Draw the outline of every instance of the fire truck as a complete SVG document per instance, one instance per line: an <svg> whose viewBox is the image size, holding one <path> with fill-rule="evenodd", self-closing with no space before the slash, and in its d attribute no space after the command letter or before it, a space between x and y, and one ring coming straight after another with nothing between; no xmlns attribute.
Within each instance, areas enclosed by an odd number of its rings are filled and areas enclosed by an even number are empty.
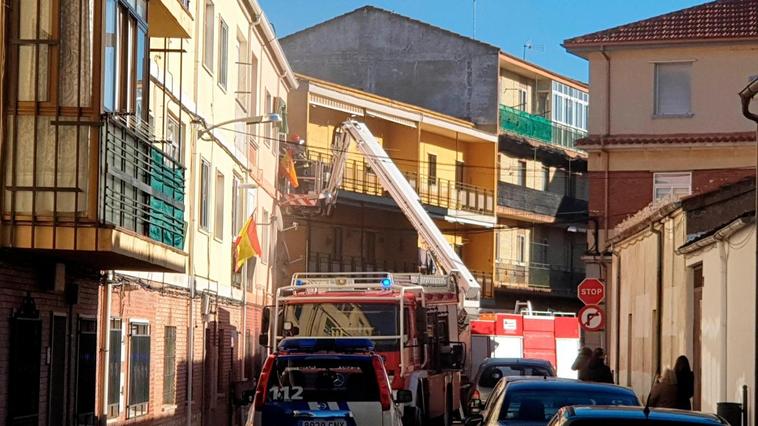
<svg viewBox="0 0 758 426"><path fill-rule="evenodd" d="M369 337L374 341L376 351L383 356L393 389L406 389L412 391L413 401L403 406L404 423L413 425L437 423L450 424L461 412L460 383L470 349L470 333L467 316L478 314L480 285L451 246L422 205L418 195L364 123L349 120L342 123L334 133L331 164L314 164L310 167L319 171L315 177L315 184L305 193L287 195L281 204L287 213L299 215L330 215L336 204L337 193L342 181L348 148L354 142L358 152L363 155L385 190L393 198L433 257L440 273L435 275L376 272L342 273L300 273L293 275L290 285L277 289L272 315L270 310L264 311L262 338L269 348L275 348L280 340L289 336L338 338Z"/></svg>

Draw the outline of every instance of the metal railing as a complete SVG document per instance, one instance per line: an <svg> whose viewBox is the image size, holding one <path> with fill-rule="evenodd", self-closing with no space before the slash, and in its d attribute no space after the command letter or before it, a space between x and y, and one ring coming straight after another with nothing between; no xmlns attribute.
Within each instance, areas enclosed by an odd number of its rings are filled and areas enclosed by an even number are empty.
<svg viewBox="0 0 758 426"><path fill-rule="evenodd" d="M408 273L413 273L418 272L418 263L394 260L368 260L359 256L353 256L345 255L337 256L331 253L315 252L310 252L308 262L308 272L361 272L382 271Z"/></svg>
<svg viewBox="0 0 758 426"><path fill-rule="evenodd" d="M437 177L432 177L409 171L401 171L419 196L422 204L446 208L453 210L461 210L490 215L494 214L496 205L495 191L469 184L449 180ZM385 196L385 191L378 178L371 170L370 166L363 160L348 159L346 163L341 189L348 191L377 196ZM312 151L308 151L307 157L311 162L326 163L331 162L331 155Z"/></svg>
<svg viewBox="0 0 758 426"><path fill-rule="evenodd" d="M185 225L183 217L184 209L184 198L185 170L183 166L160 150L154 139L152 130L147 124L131 116L112 115L108 114L104 118L100 151L100 205L99 218L101 222L129 230L154 240L179 249L183 249Z"/></svg>
<svg viewBox="0 0 758 426"><path fill-rule="evenodd" d="M576 287L584 276L584 271L577 270L573 271L543 263L529 262L520 262L512 260L497 260L495 267L495 275L494 280L495 286L506 287L521 287L525 289L530 289L564 295L576 295Z"/></svg>
<svg viewBox="0 0 758 426"><path fill-rule="evenodd" d="M501 131L506 131L550 144L569 148L576 149L576 140L587 136L587 132L564 125L550 120L541 116L536 115L511 107L500 105L499 114L500 112L499 125Z"/></svg>

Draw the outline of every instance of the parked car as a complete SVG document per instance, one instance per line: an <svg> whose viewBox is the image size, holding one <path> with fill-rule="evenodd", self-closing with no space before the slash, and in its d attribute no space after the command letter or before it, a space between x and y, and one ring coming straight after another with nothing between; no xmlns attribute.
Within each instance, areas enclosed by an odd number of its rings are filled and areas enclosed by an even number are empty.
<svg viewBox="0 0 758 426"><path fill-rule="evenodd" d="M512 358L487 358L480 365L471 383L471 386L467 393L466 406L470 400L477 400L486 401L495 386L501 378L513 376L539 376L556 377L556 372L552 365L549 361L538 359Z"/></svg>
<svg viewBox="0 0 758 426"><path fill-rule="evenodd" d="M373 351L373 343L367 339L342 339L286 338L279 344L278 351L268 357L262 369L247 425L308 426L347 426L364 425L401 426L401 412L397 404L411 401L413 395L408 391L399 389L393 402L389 381L382 358Z"/></svg>
<svg viewBox="0 0 758 426"><path fill-rule="evenodd" d="M545 377L514 380L502 385L498 384L485 404L478 404L482 411L467 418L465 424L469 426L519 425L528 426L547 425L549 420L564 406L575 405L603 405L640 406L640 401L631 389L614 385L584 382L575 380ZM473 399L469 406L476 411L477 401Z"/></svg>
<svg viewBox="0 0 758 426"><path fill-rule="evenodd" d="M611 424L616 426L634 426L638 425L651 426L722 425L728 424L724 419L715 415L689 411L665 409L646 409L642 407L595 406L568 406L560 409L548 424L552 426L602 426Z"/></svg>

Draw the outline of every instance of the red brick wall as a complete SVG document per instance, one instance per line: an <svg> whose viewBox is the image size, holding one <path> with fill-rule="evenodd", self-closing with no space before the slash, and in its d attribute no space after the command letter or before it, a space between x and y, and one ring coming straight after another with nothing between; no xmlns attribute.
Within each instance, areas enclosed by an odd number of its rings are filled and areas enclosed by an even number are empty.
<svg viewBox="0 0 758 426"><path fill-rule="evenodd" d="M68 265L66 270L67 282L79 285L78 303L71 306L70 312L63 293L56 293L45 288L48 284L40 281L37 273L41 270L39 261L15 259L0 262L0 419L6 419L7 415L10 342L9 343L10 319L12 314L20 308L22 301L28 291L34 300L41 319L41 337L39 414L40 424L47 424L48 399L48 384L50 368L46 361L47 351L50 345L50 327L53 313L69 316L69 327L81 315L93 318L97 315L98 283L99 277L97 272L78 268ZM73 412L75 385L73 379L69 385L69 411ZM76 332L70 336L68 343L69 348L76 348ZM68 351L72 356L77 351ZM5 256L4 252L0 256Z"/></svg>
<svg viewBox="0 0 758 426"><path fill-rule="evenodd" d="M653 197L653 173L648 171L611 171L609 175L609 197L608 202L609 226L612 228L650 203ZM755 171L751 169L715 169L711 170L700 170L692 172L692 190L693 194L710 191L729 183L735 182L749 176L755 175ZM590 216L598 218L601 228L604 228L605 178L604 172L599 171L589 172L590 189L589 194L589 204Z"/></svg>
<svg viewBox="0 0 758 426"><path fill-rule="evenodd" d="M126 325L131 320L147 320L151 327L150 372L150 398L148 414L132 419L125 419L126 410L122 403L120 420L115 424L129 424L134 423L155 425L172 424L185 424L187 409L186 405L188 325L190 302L188 291L177 289L156 291L135 285L113 287L111 316L121 318ZM204 323L201 313L201 298L198 294L191 305L194 312L192 327L194 331L193 374L193 424L205 424L210 425L227 424L231 416L232 382L241 380L240 369L244 349L241 332L242 310L240 303L219 299L215 307L215 314L211 314ZM176 326L176 405L163 405L164 349L164 326ZM129 352L127 347L122 365L124 379L128 382L128 366ZM123 400L128 397L128 383L122 384L124 391Z"/></svg>

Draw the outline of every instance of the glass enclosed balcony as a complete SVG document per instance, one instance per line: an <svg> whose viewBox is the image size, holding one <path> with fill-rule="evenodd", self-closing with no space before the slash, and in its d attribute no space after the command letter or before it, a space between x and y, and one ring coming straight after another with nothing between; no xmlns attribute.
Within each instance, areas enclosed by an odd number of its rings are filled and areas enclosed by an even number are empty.
<svg viewBox="0 0 758 426"><path fill-rule="evenodd" d="M558 123L537 115L531 114L521 110L503 105L500 105L499 116L499 126L501 132L508 132L545 143L568 148L576 149L576 140L586 136L587 132Z"/></svg>

